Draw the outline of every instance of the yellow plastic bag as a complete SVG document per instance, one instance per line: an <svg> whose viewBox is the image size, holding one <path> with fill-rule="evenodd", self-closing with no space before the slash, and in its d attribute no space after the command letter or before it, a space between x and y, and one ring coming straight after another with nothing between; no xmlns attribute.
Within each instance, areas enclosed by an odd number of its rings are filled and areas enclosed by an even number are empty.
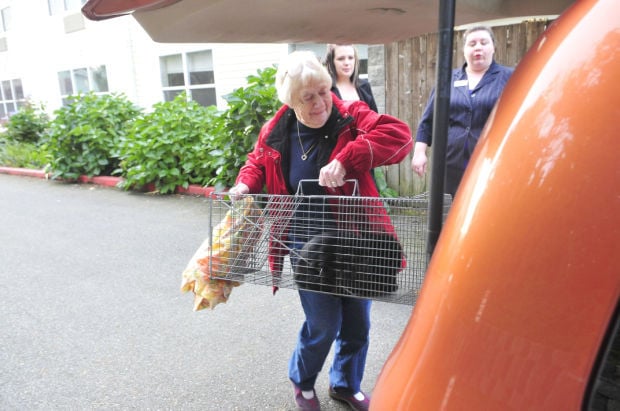
<svg viewBox="0 0 620 411"><path fill-rule="evenodd" d="M255 237L254 233L261 231L249 228L259 224L260 208L254 204L252 197L248 196L242 200L236 201L220 223L213 229L212 238L206 238L192 257L182 274L181 292L187 292L191 291L195 294L193 310L197 311L207 308L213 309L217 304L227 302L233 288L239 286L240 282L218 278L226 276L230 269L229 265L241 250L241 246L252 247L254 238L248 238L248 236ZM243 253L249 253L246 248Z"/></svg>

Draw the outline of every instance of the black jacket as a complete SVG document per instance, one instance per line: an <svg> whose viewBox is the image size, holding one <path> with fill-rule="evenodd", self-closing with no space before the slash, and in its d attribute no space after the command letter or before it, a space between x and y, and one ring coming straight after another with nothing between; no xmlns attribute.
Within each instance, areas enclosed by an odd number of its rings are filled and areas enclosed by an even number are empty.
<svg viewBox="0 0 620 411"><path fill-rule="evenodd" d="M370 84L367 79L360 79L359 84L356 88L357 92L360 97L360 100L365 102L369 106L372 111L378 112L378 110L372 91ZM338 89L336 86L333 86L331 90L333 92L341 99L342 98Z"/></svg>

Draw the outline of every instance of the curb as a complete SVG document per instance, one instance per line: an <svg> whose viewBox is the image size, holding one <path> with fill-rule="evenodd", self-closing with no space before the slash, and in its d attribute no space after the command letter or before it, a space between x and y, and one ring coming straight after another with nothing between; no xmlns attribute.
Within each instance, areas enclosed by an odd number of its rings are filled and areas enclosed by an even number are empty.
<svg viewBox="0 0 620 411"><path fill-rule="evenodd" d="M4 167L0 167L0 174L7 174L12 175L50 179L50 174L42 170L22 168ZM77 182L82 183L86 183L100 185L110 187L117 187L119 183L124 180L120 177L106 176L95 176L91 177L83 175L77 178ZM215 191L215 187L204 187L196 185L190 185L186 188L179 186L175 189L174 193L184 195L202 196L207 197L212 197ZM155 191L154 186L149 185L146 191Z"/></svg>
<svg viewBox="0 0 620 411"><path fill-rule="evenodd" d="M77 180L81 183L88 183L106 186L111 187L117 187L118 183L122 182L122 178L118 177L106 176L98 176L90 177L82 175Z"/></svg>
<svg viewBox="0 0 620 411"><path fill-rule="evenodd" d="M17 168L5 167L0 167L0 173L14 175L18 175L32 177L43 178L48 179L48 174L42 170L28 169Z"/></svg>

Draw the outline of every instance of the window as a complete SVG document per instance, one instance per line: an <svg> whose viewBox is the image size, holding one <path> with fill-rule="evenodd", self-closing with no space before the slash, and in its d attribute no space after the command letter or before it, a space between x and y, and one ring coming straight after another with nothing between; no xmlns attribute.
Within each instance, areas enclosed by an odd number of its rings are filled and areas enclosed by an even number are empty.
<svg viewBox="0 0 620 411"><path fill-rule="evenodd" d="M10 30L11 26L11 18L10 7L6 7L0 10L0 32L5 32Z"/></svg>
<svg viewBox="0 0 620 411"><path fill-rule="evenodd" d="M48 0L48 5L49 15L54 15L63 13L67 11L75 10L79 10L86 2L86 0Z"/></svg>
<svg viewBox="0 0 620 411"><path fill-rule="evenodd" d="M80 68L58 72L58 76L60 92L62 99L63 105L66 105L70 96L75 94L92 92L97 93L106 93L109 91L107 79L107 74L105 66L97 66L99 67Z"/></svg>
<svg viewBox="0 0 620 411"><path fill-rule="evenodd" d="M366 58L361 58L360 56L359 61L359 70L358 74L360 78L363 78L368 79L368 59Z"/></svg>
<svg viewBox="0 0 620 411"><path fill-rule="evenodd" d="M11 80L5 80L0 82L0 120L5 121L20 108L25 105L25 99L21 79L13 79Z"/></svg>
<svg viewBox="0 0 620 411"><path fill-rule="evenodd" d="M165 56L160 58L160 67L164 101L171 101L177 96L182 93L186 93L188 99L193 100L203 106L216 105L216 93L212 54L211 50L194 52Z"/></svg>

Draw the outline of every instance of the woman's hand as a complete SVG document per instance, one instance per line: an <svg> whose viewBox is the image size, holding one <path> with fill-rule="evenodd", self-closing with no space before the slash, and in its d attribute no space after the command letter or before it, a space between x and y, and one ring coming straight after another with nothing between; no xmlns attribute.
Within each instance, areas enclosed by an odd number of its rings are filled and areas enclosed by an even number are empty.
<svg viewBox="0 0 620 411"><path fill-rule="evenodd" d="M333 160L321 169L319 175L319 185L333 188L341 186L345 183L346 170L338 160Z"/></svg>
<svg viewBox="0 0 620 411"><path fill-rule="evenodd" d="M411 168L418 176L422 177L425 175L427 166L428 159L426 154L427 144L418 142L416 142L414 150L414 154L411 163Z"/></svg>
<svg viewBox="0 0 620 411"><path fill-rule="evenodd" d="M238 183L229 190L228 193L232 200L237 200L241 198L244 195L249 193L249 188L246 184L242 183Z"/></svg>

